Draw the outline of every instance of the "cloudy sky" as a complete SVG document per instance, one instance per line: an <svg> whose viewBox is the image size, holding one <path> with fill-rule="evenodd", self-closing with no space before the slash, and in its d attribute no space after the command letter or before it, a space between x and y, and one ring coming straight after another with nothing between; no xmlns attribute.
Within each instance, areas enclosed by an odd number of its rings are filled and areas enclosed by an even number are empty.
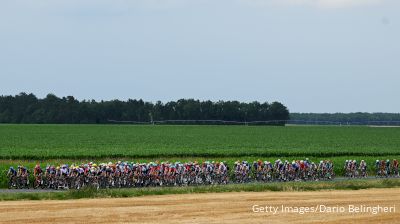
<svg viewBox="0 0 400 224"><path fill-rule="evenodd" d="M16 94L22 91L31 92L42 98L49 92L61 96L72 95L80 99L117 99L140 98L150 101L165 101L185 98L250 101L281 101L293 112L400 112L400 1L396 0L129 0L1 0L0 5L0 95Z"/></svg>

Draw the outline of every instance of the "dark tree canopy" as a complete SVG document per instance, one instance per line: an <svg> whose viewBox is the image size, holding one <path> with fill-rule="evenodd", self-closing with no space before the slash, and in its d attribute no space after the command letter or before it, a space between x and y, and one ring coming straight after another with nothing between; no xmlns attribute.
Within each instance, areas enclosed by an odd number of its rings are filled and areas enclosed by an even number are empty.
<svg viewBox="0 0 400 224"><path fill-rule="evenodd" d="M336 123L347 124L347 123L364 125L373 124L397 124L400 120L400 113L364 113L359 112L355 113L290 113L291 122L303 123L312 122L323 124L325 121L327 125L329 122Z"/></svg>
<svg viewBox="0 0 400 224"><path fill-rule="evenodd" d="M279 120L276 122L271 122L271 124L282 125L289 119L289 111L284 105L278 102L269 103L265 102L264 103L256 102L246 103L235 101L202 101L191 99L182 99L165 103L159 101L155 103L130 99L126 101L115 100L98 102L93 100L89 101L78 101L73 96L69 96L60 98L52 94L48 94L45 98L41 99L32 94L21 93L14 96L0 96L0 123L90 123L109 123L110 120L121 121L126 121L147 122L165 120L218 120L248 122L255 121L264 121Z"/></svg>

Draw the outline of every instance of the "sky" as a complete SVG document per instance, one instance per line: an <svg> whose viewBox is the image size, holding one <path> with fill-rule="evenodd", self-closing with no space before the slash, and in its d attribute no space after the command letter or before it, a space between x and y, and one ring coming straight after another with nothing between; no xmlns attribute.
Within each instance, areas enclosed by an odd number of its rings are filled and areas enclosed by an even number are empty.
<svg viewBox="0 0 400 224"><path fill-rule="evenodd" d="M292 112L400 112L400 1L396 0L79 0L0 0L0 95L14 95L22 92L33 93L39 97L45 97L49 92L61 96L73 95L80 100L142 99L153 102L160 100L164 102L186 98L205 100L224 100L282 102Z"/></svg>

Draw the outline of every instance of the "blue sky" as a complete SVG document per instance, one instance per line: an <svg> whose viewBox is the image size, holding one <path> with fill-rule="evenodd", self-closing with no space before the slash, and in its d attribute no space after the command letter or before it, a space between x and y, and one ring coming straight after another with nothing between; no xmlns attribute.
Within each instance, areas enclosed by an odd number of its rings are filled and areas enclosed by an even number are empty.
<svg viewBox="0 0 400 224"><path fill-rule="evenodd" d="M189 98L218 100L261 101L281 101L293 112L400 112L400 21L400 1L392 0L195 0L58 0L5 0L0 2L0 94L16 94L22 91L31 92L42 98L49 92L61 96L72 95L80 99L117 99L140 98L150 101L165 101Z"/></svg>

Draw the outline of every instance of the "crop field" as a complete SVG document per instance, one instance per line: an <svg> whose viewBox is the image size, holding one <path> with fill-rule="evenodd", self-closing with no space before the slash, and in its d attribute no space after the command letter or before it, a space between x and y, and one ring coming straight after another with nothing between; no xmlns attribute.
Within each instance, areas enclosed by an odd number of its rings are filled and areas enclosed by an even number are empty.
<svg viewBox="0 0 400 224"><path fill-rule="evenodd" d="M260 126L173 126L119 125L6 125L0 125L0 159L20 159L33 160L56 159L84 159L123 158L196 157L306 157L367 156L391 156L400 155L400 128L379 128L351 126L292 126L282 127Z"/></svg>
<svg viewBox="0 0 400 224"><path fill-rule="evenodd" d="M279 158L288 161L308 158L315 162L326 159L333 160L335 172L338 176L343 175L343 164L346 159L366 160L369 166L368 170L370 175L374 175L373 164L376 159L400 159L400 128L384 128L333 126L294 126L282 127L260 126L182 126L106 125L0 125L0 172L0 188L7 186L5 174L9 166L15 166L21 164L33 170L35 163L59 165L64 163L73 164L79 164L93 161L98 163L118 160L139 162L162 161L204 161L209 160L226 161L231 167L236 160L246 160L250 162L259 159L273 161Z"/></svg>

